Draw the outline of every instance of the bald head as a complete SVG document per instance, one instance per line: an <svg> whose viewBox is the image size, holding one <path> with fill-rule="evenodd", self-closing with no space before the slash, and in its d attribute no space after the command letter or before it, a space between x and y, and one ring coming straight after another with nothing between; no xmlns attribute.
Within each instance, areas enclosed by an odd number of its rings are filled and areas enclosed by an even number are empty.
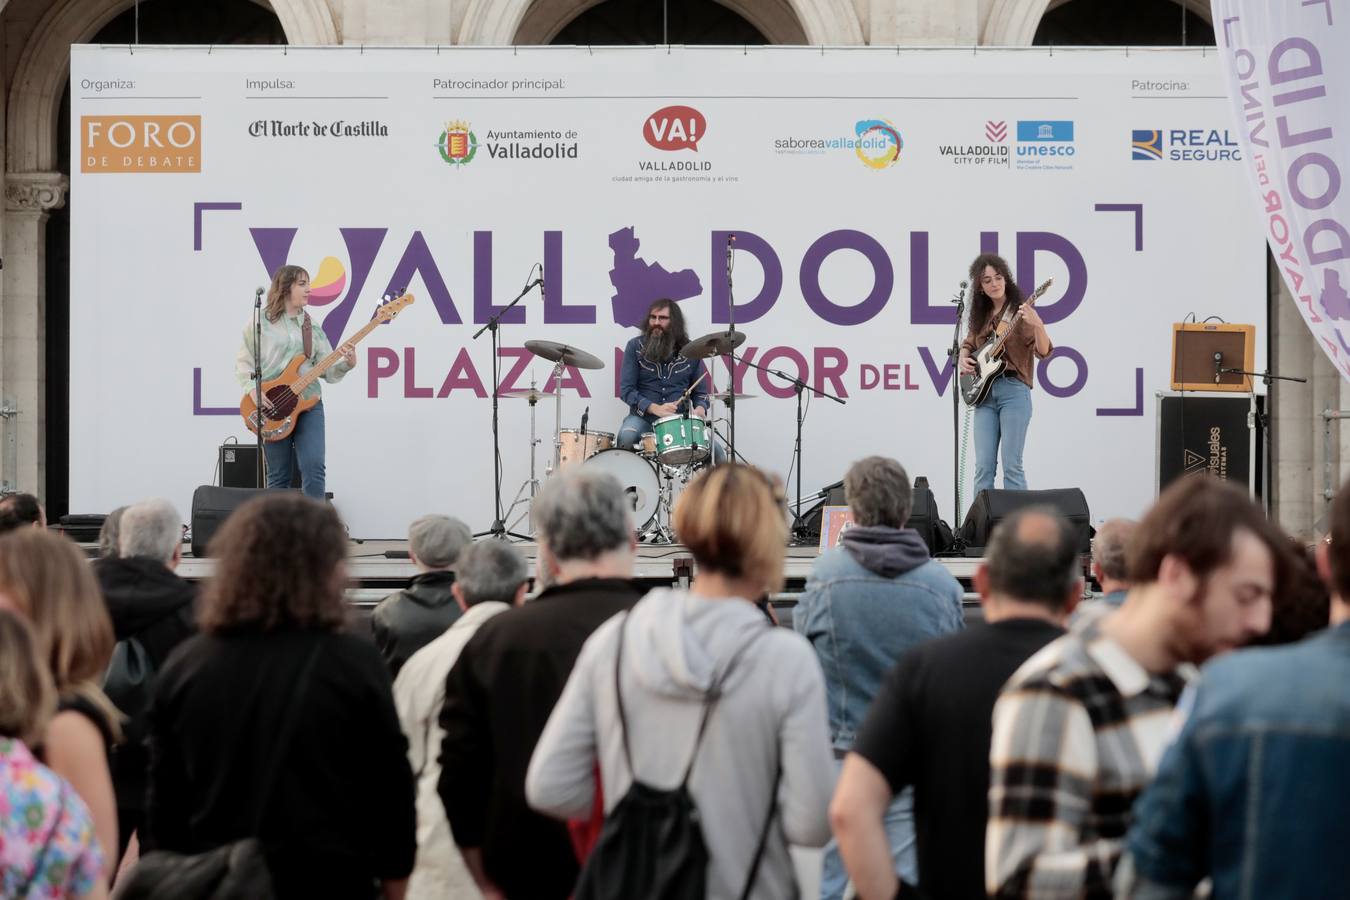
<svg viewBox="0 0 1350 900"><path fill-rule="evenodd" d="M1108 593L1128 589L1130 585L1127 577L1126 546L1137 525L1135 521L1122 518L1107 520L1097 531L1092 542L1094 573L1104 592Z"/></svg>
<svg viewBox="0 0 1350 900"><path fill-rule="evenodd" d="M1003 521L994 531L987 546L985 567L988 592L1006 599L1039 604L1054 612L1062 611L1075 591L1079 576L1075 536L1071 527L1056 511L1047 507L1030 507L1019 511Z"/></svg>

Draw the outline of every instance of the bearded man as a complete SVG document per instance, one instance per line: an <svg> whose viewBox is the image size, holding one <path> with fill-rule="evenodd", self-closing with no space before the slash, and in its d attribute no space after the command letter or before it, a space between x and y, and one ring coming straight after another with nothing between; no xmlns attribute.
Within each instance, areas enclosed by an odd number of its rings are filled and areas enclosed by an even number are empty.
<svg viewBox="0 0 1350 900"><path fill-rule="evenodd" d="M681 352L689 340L681 310L672 300L663 298L654 301L649 307L641 334L631 339L625 347L620 378L620 397L630 408L618 432L618 445L629 450L640 441L642 433L653 431L652 424L660 418L691 410L690 415L706 419L708 382L705 378L693 390L683 410L677 402L705 370L701 363L685 358Z"/></svg>

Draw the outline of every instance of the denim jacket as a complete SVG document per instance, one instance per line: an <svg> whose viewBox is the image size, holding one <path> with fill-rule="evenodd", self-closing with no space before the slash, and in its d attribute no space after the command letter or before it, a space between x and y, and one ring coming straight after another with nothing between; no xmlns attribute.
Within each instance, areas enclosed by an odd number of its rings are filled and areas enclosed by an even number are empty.
<svg viewBox="0 0 1350 900"><path fill-rule="evenodd" d="M1146 898L1190 898L1193 887L1205 877L1213 879L1213 898L1315 898L1345 896L1350 880L1350 820L1345 809L1350 783L1350 624L1342 624L1296 644L1234 652L1206 665L1190 702L1190 715L1172 746L1164 753L1155 782L1139 799L1117 883L1118 896Z"/></svg>
<svg viewBox="0 0 1350 900"><path fill-rule="evenodd" d="M629 340L624 349L619 386L621 400L628 405L631 413L642 416L649 422L654 422L657 417L647 412L648 405L672 402L680 398L695 380L707 370L701 362L688 359L678 352L669 362L653 363L643 356L644 337L640 335ZM708 380L704 378L690 394L688 409L707 408Z"/></svg>
<svg viewBox="0 0 1350 900"><path fill-rule="evenodd" d="M820 555L793 614L793 627L812 643L824 671L832 742L837 751L851 750L856 733L887 672L908 649L921 642L963 629L961 584L938 563L931 559L893 578L885 578L864 567L847 549L839 546Z"/></svg>

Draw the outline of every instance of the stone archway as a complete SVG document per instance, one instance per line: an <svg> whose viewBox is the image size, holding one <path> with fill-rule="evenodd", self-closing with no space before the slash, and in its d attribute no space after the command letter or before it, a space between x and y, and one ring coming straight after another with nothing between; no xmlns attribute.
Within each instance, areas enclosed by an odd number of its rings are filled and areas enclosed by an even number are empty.
<svg viewBox="0 0 1350 900"><path fill-rule="evenodd" d="M1031 46L1035 37L1037 29L1045 13L1071 0L995 0L981 31L981 44L995 46ZM1175 0L1179 4L1208 21L1213 21L1208 0Z"/></svg>
<svg viewBox="0 0 1350 900"><path fill-rule="evenodd" d="M544 0L540 4L540 20L527 29L523 27L537 0L470 0L456 43L468 45L506 45L538 42L541 37L552 34L581 12L593 5L596 0ZM858 45L864 43L861 22L851 0L777 0L773 2L757 2L753 0L730 0L725 5L752 23L773 41L782 36L792 40L796 30L785 27L781 21L782 6L786 6L795 17L806 43L814 45Z"/></svg>
<svg viewBox="0 0 1350 900"><path fill-rule="evenodd" d="M716 0L724 7L742 18L759 32L769 44L803 44L808 43L803 29L789 0ZM600 4L605 0L534 0L516 31L514 42L521 45L543 45L551 43L564 28L588 10Z"/></svg>

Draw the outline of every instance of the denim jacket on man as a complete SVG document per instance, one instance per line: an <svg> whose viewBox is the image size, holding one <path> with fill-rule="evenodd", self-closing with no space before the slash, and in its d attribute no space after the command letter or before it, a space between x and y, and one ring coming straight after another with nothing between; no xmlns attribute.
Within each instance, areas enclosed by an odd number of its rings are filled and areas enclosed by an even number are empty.
<svg viewBox="0 0 1350 900"><path fill-rule="evenodd" d="M825 675L832 744L837 751L851 750L857 731L887 672L909 648L924 641L962 629L962 588L955 578L929 557L920 537L914 530L876 527L849 529L862 533L888 533L916 564L901 573L888 577L864 565L846 545L829 550L819 557L793 614L793 627L812 642Z"/></svg>
<svg viewBox="0 0 1350 900"><path fill-rule="evenodd" d="M700 361L688 359L678 352L668 362L654 363L642 356L645 338L640 335L629 340L624 349L619 386L621 400L628 405L632 414L643 416L649 423L658 418L647 411L648 405L675 402L706 369ZM686 412L696 408L707 409L708 380L704 378L692 391Z"/></svg>
<svg viewBox="0 0 1350 900"><path fill-rule="evenodd" d="M1350 624L1342 624L1296 644L1233 652L1206 665L1193 694L1183 699L1181 709L1191 706L1187 722L1162 758L1155 782L1139 799L1117 883L1121 896L1144 898L1184 898L1206 876L1213 880L1213 898L1315 898L1345 896L1350 882L1350 818L1345 810L1350 783Z"/></svg>

